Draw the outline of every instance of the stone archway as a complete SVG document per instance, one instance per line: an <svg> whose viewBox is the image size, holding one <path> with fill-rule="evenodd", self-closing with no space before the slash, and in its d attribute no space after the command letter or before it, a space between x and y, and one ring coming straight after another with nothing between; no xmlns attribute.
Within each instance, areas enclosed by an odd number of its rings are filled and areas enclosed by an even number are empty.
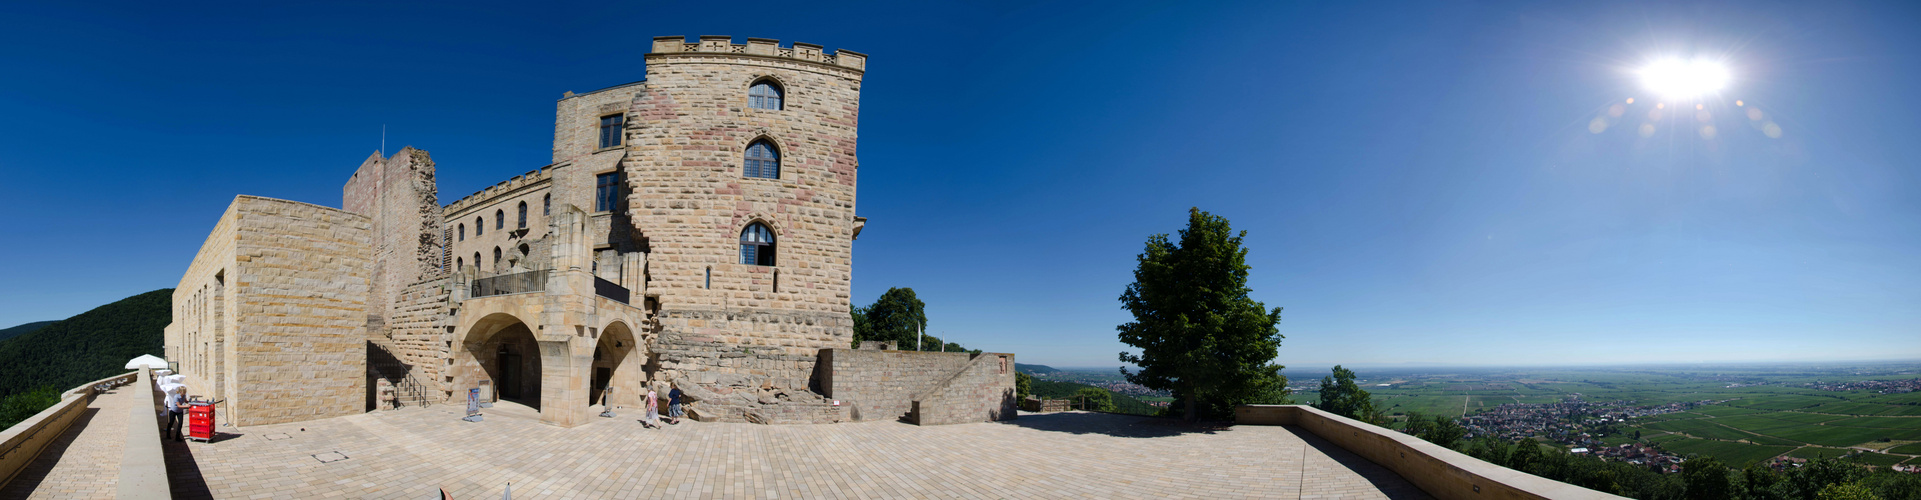
<svg viewBox="0 0 1921 500"><path fill-rule="evenodd" d="M464 401L466 388L482 387L482 398L488 401L506 400L526 405L537 410L542 406L543 352L532 330L527 323L509 313L494 313L481 318L468 328L455 355L456 390L454 395L457 401Z"/></svg>
<svg viewBox="0 0 1921 500"><path fill-rule="evenodd" d="M616 321L603 328L595 347L589 376L590 386L588 406L600 404L604 395L608 404L615 406L638 407L643 404L646 383L644 346L640 345L631 328L623 322Z"/></svg>

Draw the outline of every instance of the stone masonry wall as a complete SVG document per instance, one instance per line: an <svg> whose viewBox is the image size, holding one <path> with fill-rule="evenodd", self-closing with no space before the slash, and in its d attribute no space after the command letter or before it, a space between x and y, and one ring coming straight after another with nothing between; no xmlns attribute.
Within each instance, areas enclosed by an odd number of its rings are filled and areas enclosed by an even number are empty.
<svg viewBox="0 0 1921 500"><path fill-rule="evenodd" d="M442 375L447 362L451 357L447 337L446 324L450 314L452 278L441 277L409 285L401 290L397 301L393 304L389 326L392 338L393 353L398 360L407 364L408 373L386 373L390 377L412 376L437 396L431 401L439 401L445 398L445 392L450 390Z"/></svg>
<svg viewBox="0 0 1921 500"><path fill-rule="evenodd" d="M965 368L916 396L910 419L920 425L940 425L1014 419L1017 415L1018 401L1015 394L1015 374L1014 355L1003 353L984 353L974 357Z"/></svg>
<svg viewBox="0 0 1921 500"><path fill-rule="evenodd" d="M177 364L180 374L186 376L189 393L217 399L231 399L232 372L230 335L236 328L235 315L226 313L233 301L235 288L223 285L231 282L236 264L235 241L240 203L238 197L223 213L182 277L172 296L173 321L165 329L164 358Z"/></svg>
<svg viewBox="0 0 1921 500"><path fill-rule="evenodd" d="M716 337L728 344L777 347L789 355L814 356L819 349L847 346L851 340L849 310L857 160L856 149L860 81L865 59L847 50L841 60L806 43L783 49L772 40L750 39L747 45L734 45L725 37L703 37L698 44L659 37L647 58L647 81L633 99L627 119L625 170L632 224L649 241L648 294L660 296L662 339L673 340L677 335ZM776 266L739 265L740 234L748 223L765 222L777 235ZM743 177L744 149L754 140L769 140L777 146L782 160L778 179ZM749 108L748 86L762 78L777 81L785 92L783 110ZM711 318L731 316L724 327Z"/></svg>
<svg viewBox="0 0 1921 500"><path fill-rule="evenodd" d="M445 274L446 234L443 228L442 208L438 203L435 166L427 151L406 147L389 158L381 158L379 152L367 159L343 187L344 210L370 218L373 259L370 296L371 303L383 305L397 303L402 287ZM392 323L391 308L375 307L368 311L371 334L388 335L386 324Z"/></svg>
<svg viewBox="0 0 1921 500"><path fill-rule="evenodd" d="M852 408L850 418L854 420L888 420L901 418L911 411L914 397L930 389L969 365L969 353L862 350L837 348L822 350L819 356L821 367L819 382L823 394Z"/></svg>
<svg viewBox="0 0 1921 500"><path fill-rule="evenodd" d="M236 200L236 270L227 276L234 291L237 325L233 337L235 383L230 417L236 425L255 425L308 420L361 413L365 406L366 319L368 314L372 255L369 219L349 212L297 202L242 196Z"/></svg>

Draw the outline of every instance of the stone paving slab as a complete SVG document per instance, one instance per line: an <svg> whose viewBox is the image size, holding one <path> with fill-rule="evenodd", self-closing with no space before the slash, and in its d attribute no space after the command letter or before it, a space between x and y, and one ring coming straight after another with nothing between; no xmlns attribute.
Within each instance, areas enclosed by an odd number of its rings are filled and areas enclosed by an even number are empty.
<svg viewBox="0 0 1921 500"><path fill-rule="evenodd" d="M128 416L131 406L137 403L151 404L149 391L142 391L136 384L119 387L97 395L61 436L52 441L40 454L13 479L0 489L0 499L110 499L116 496L119 470L127 434Z"/></svg>
<svg viewBox="0 0 1921 500"><path fill-rule="evenodd" d="M413 408L307 422L233 429L211 443L168 444L169 466L176 498L430 498L442 487L460 499L497 499L511 482L515 498L853 498L1429 498L1391 472L1297 428L1272 426L1196 428L1161 419L1086 413L1025 414L1011 422L922 427L896 422L780 426L687 422L657 430L643 429L632 410L570 430L541 424L532 409L503 402L478 423L460 421L461 407Z"/></svg>

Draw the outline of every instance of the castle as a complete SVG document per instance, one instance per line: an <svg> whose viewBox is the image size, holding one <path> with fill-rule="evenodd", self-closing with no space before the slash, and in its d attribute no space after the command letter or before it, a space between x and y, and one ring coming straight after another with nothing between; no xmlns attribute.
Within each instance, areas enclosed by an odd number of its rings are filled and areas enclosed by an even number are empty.
<svg viewBox="0 0 1921 500"><path fill-rule="evenodd" d="M691 416L701 420L770 423L813 423L902 418L925 425L1013 418L1013 355L853 349L850 310L853 246L867 219L856 215L858 109L867 55L813 45L704 35L694 43L680 37L654 38L643 81L584 93L567 92L556 106L551 163L442 206L429 152L411 147L367 158L346 182L340 208L239 195L221 218L175 289L173 323L166 328L166 357L188 380L192 393L227 401L223 417L242 426L354 415L385 405L464 403L470 391L535 407L544 422L569 428L586 422L597 405L636 407L648 388L681 387L688 395Z"/></svg>

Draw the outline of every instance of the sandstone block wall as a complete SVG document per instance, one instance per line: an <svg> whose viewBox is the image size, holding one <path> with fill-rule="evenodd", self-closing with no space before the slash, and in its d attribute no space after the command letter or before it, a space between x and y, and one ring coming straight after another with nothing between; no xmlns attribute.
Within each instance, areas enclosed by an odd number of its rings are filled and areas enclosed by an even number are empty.
<svg viewBox="0 0 1921 500"><path fill-rule="evenodd" d="M438 204L435 166L427 151L406 147L389 158L382 158L378 152L366 159L343 187L343 206L346 211L367 217L370 221L373 261L370 297L373 304L397 304L402 289L411 284L445 274L443 259L448 258L443 224L442 207ZM393 321L391 307L375 307L368 310L371 333L386 335L386 325Z"/></svg>
<svg viewBox="0 0 1921 500"><path fill-rule="evenodd" d="M976 356L962 369L915 396L910 419L920 425L940 425L1012 419L1016 417L1018 401L1015 395L1014 355L1005 353L983 353Z"/></svg>
<svg viewBox="0 0 1921 500"><path fill-rule="evenodd" d="M750 39L748 45L733 44L725 37L703 37L698 44L660 37L646 58L648 75L629 107L623 165L629 189L628 212L635 230L649 242L648 294L659 296L664 340L682 336L726 336L731 344L778 346L791 355L812 356L818 349L846 346L850 341L849 309L857 160L856 149L860 82L865 58L844 50L845 62L806 43L783 49L772 40ZM740 232L755 221L768 225L777 236L776 266L739 265ZM744 177L744 150L756 139L776 144L782 160L778 179ZM784 91L783 110L749 108L748 87L761 79L775 80ZM734 314L725 327L715 325L711 317Z"/></svg>
<svg viewBox="0 0 1921 500"><path fill-rule="evenodd" d="M819 384L823 394L852 408L850 418L854 420L886 420L902 418L910 412L916 396L931 389L970 364L970 353L859 350L836 348L822 350L819 355Z"/></svg>
<svg viewBox="0 0 1921 500"><path fill-rule="evenodd" d="M228 305L233 303L233 288L227 286L237 262L235 256L235 234L239 223L238 208L242 205L237 197L223 213L183 275L172 296L173 317L164 334L164 358L178 365L178 372L187 376L190 393L218 399L229 398L233 375L228 362L231 358L229 337L236 327L234 314L226 314Z"/></svg>
<svg viewBox="0 0 1921 500"><path fill-rule="evenodd" d="M369 219L349 212L298 202L243 196L235 201L234 271L229 274L237 320L231 344L234 382L229 396L231 419L237 425L280 423L361 413L365 402L365 329L370 293L370 271L373 258Z"/></svg>

